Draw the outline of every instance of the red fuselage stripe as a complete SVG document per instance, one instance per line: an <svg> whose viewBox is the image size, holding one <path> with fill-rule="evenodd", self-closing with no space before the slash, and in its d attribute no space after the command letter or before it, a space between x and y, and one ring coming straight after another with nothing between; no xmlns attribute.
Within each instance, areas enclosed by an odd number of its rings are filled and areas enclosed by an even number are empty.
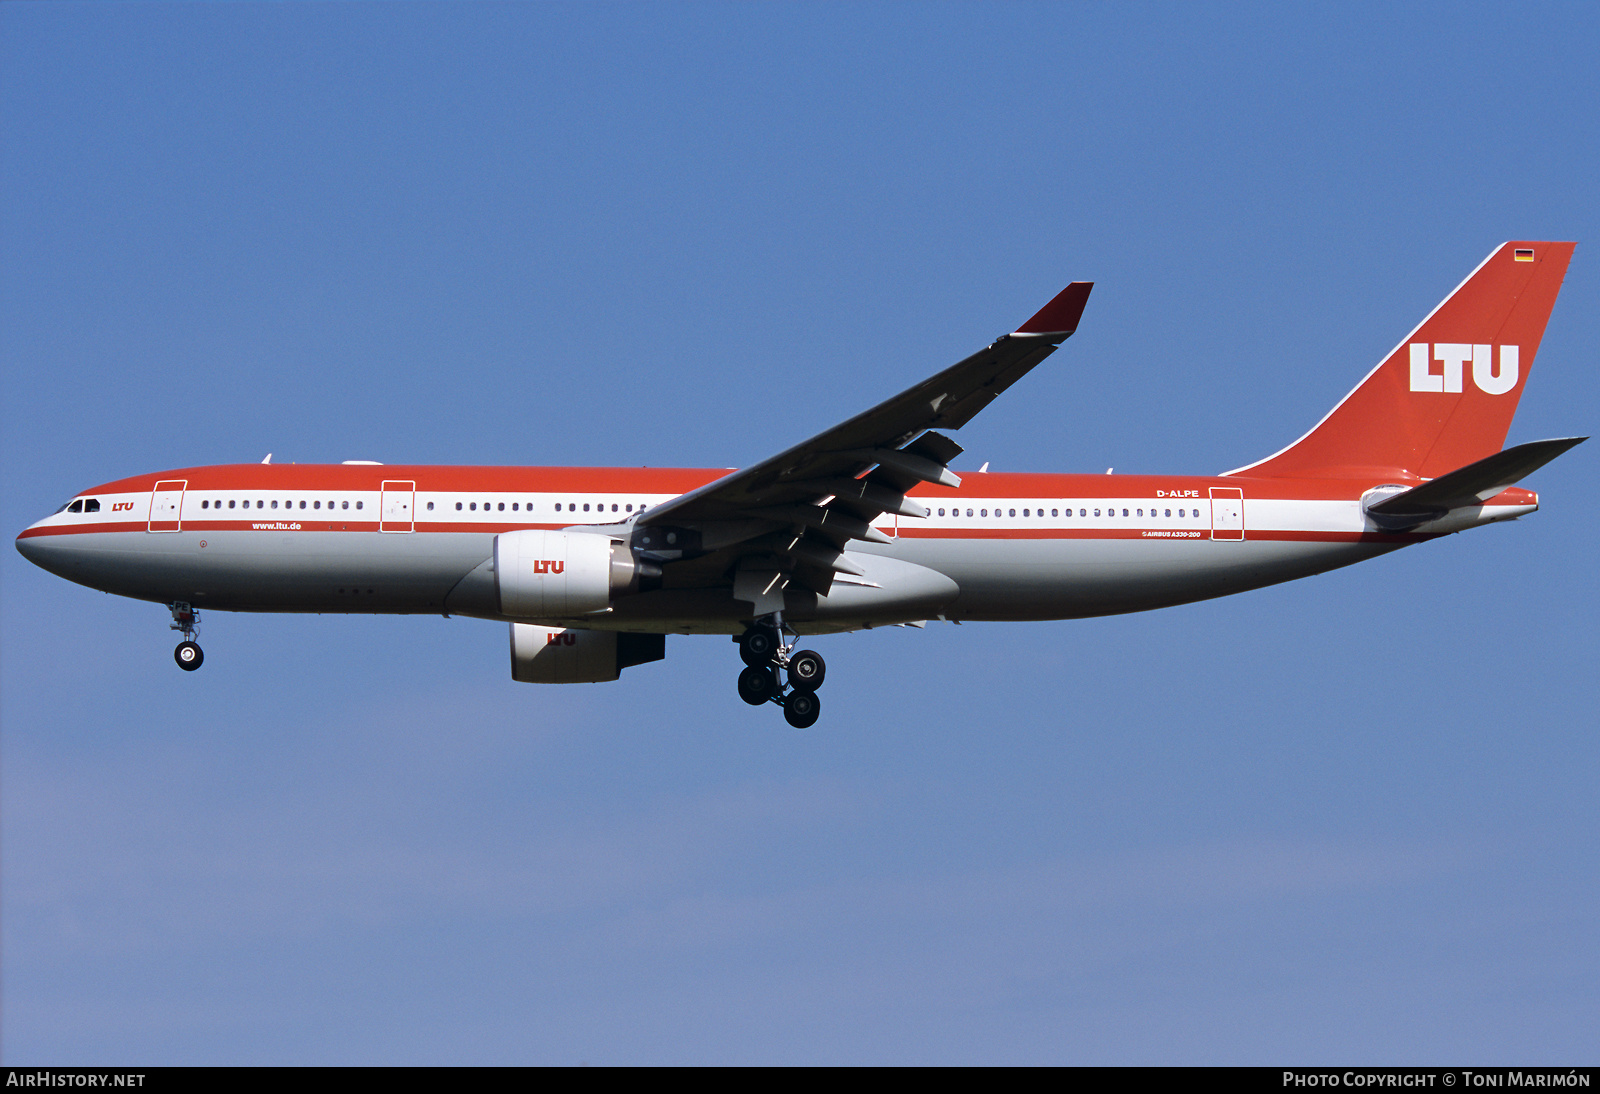
<svg viewBox="0 0 1600 1094"><path fill-rule="evenodd" d="M1199 529L1016 528L900 529L899 538L910 540L966 539L971 540L1084 540L1125 539L1210 541L1210 526ZM338 522L290 520L238 522L199 522L184 520L181 531L191 533L255 531L263 534L277 532L380 532L378 522ZM1244 539L1263 541L1396 543L1435 538L1433 534L1282 530L1247 530ZM18 538L136 532L157 535L173 534L160 531L149 533L144 523L112 523L30 528L23 531ZM526 528L558 529L569 525L551 524L507 524L422 523L412 532L391 528L388 534L471 533L496 534Z"/></svg>

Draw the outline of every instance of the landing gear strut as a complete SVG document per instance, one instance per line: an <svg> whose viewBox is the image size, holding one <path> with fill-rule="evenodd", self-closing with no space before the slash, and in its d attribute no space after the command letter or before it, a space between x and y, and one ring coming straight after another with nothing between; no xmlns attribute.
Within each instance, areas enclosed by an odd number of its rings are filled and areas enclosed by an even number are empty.
<svg viewBox="0 0 1600 1094"><path fill-rule="evenodd" d="M739 697L753 706L774 703L783 707L786 721L795 728L810 728L820 717L820 701L815 693L824 680L826 668L823 658L812 650L793 651L799 635L784 626L779 612L755 621L737 640L746 667L738 677Z"/></svg>
<svg viewBox="0 0 1600 1094"><path fill-rule="evenodd" d="M188 602L176 602L169 605L173 620L170 629L178 631L183 635L183 639L174 650L174 658L179 667L187 671L194 671L200 667L204 659L203 652L195 640L199 622L199 614Z"/></svg>

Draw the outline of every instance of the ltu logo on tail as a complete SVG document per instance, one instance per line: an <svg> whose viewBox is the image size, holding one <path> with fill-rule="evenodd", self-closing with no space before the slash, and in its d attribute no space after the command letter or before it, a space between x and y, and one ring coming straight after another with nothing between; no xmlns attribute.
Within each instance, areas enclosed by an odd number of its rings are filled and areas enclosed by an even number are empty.
<svg viewBox="0 0 1600 1094"><path fill-rule="evenodd" d="M1493 395L1505 394L1514 388L1519 378L1519 346L1502 344L1499 348L1499 368L1496 372L1491 361L1492 346L1483 344L1441 343L1430 345L1426 343L1410 343L1410 390L1415 392L1461 393L1465 363L1471 361L1473 382L1483 392ZM1433 371L1432 365L1436 362L1443 366L1440 372Z"/></svg>

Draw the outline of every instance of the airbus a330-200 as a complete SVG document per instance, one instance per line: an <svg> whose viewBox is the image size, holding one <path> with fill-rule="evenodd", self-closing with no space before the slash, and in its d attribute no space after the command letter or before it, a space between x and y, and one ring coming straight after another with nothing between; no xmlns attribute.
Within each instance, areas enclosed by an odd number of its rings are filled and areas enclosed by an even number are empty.
<svg viewBox="0 0 1600 1094"><path fill-rule="evenodd" d="M1575 244L1515 241L1499 246L1311 431L1273 456L1211 476L952 472L962 448L950 436L1053 353L1077 328L1093 285L1073 282L1015 331L895 397L760 463L732 472L698 469L245 464L195 467L124 478L87 490L19 534L18 551L49 572L98 590L166 605L182 638L174 657L188 671L204 660L194 637L202 609L236 612L444 613L509 623L512 678L533 683L603 682L665 655L665 635L734 635L743 661L737 692L751 705L777 704L796 728L815 724L826 663L800 636L930 621L1045 621L1141 611L1217 597L1327 571L1454 532L1533 513L1538 495L1513 485L1585 438L1539 440L1501 450Z"/></svg>

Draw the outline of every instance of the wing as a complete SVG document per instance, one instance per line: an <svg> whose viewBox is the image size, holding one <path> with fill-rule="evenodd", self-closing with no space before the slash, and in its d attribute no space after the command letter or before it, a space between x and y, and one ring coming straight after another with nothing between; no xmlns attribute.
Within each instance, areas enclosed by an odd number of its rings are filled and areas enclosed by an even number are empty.
<svg viewBox="0 0 1600 1094"><path fill-rule="evenodd" d="M859 415L777 455L652 508L636 522L633 545L690 579L681 564L695 560L693 571L707 582L734 580L736 598L761 603L757 584L771 595L775 587L794 582L825 596L836 573L861 573L843 555L850 540L892 542L869 523L886 511L922 518L928 511L904 495L919 482L960 485L947 465L963 448L932 428L958 429L1056 349L1077 327L1093 283L1077 281L1064 289L1021 327L968 358Z"/></svg>

